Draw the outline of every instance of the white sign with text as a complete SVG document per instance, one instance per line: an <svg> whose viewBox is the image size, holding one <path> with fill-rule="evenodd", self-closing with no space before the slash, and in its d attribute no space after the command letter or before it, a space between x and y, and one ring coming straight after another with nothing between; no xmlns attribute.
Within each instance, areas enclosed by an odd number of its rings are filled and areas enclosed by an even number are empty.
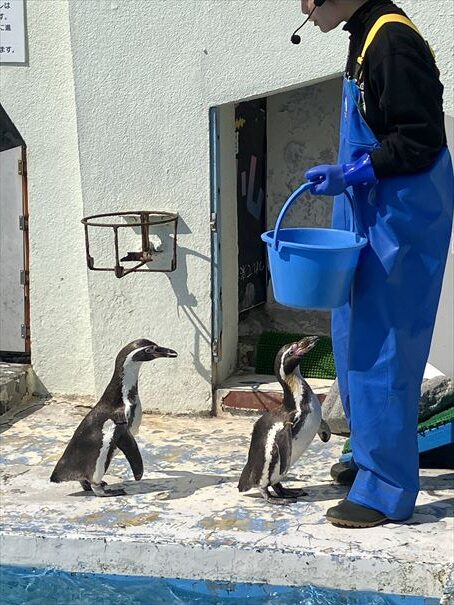
<svg viewBox="0 0 454 605"><path fill-rule="evenodd" d="M25 29L24 6L24 0L0 0L0 63L23 63L26 61L25 52Z"/></svg>

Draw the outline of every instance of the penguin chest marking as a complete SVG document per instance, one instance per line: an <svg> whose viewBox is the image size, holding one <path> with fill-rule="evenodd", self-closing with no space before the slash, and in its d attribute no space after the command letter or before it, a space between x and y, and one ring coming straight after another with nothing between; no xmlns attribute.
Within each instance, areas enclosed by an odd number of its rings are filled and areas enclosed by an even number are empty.
<svg viewBox="0 0 454 605"><path fill-rule="evenodd" d="M310 411L297 429L293 432L292 444L291 465L300 458L303 453L307 449L314 438L320 426L321 420L321 407L318 399L312 392L308 403L309 405Z"/></svg>
<svg viewBox="0 0 454 605"><path fill-rule="evenodd" d="M114 420L109 419L104 422L102 429L102 442L92 479L92 482L99 484L101 481L105 473L107 460L110 448L111 448L116 426Z"/></svg>
<svg viewBox="0 0 454 605"><path fill-rule="evenodd" d="M310 392L308 393L309 386L305 382L302 377L299 368L296 368L292 374L286 376L282 369L281 376L293 399L295 408L297 414L301 416L303 402L308 395L310 396Z"/></svg>
<svg viewBox="0 0 454 605"><path fill-rule="evenodd" d="M137 382L138 378L138 371L137 364L125 364L124 369L122 389L122 398L125 409L125 414L129 428L133 435L137 434L142 418L142 412L141 403L138 394Z"/></svg>
<svg viewBox="0 0 454 605"><path fill-rule="evenodd" d="M142 409L140 399L136 396L132 402L129 398L124 399L125 413L129 428L132 434L136 435L139 429L142 417Z"/></svg>

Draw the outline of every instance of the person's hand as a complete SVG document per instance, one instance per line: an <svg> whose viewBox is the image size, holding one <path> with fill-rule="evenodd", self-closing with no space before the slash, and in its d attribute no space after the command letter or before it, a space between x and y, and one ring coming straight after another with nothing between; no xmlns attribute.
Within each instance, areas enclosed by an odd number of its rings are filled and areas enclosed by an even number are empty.
<svg viewBox="0 0 454 605"><path fill-rule="evenodd" d="M311 190L313 194L334 196L342 193L349 186L362 184L367 185L372 185L378 183L372 164L371 159L369 154L365 154L354 163L331 165L321 165L310 169L305 175L306 179L313 184Z"/></svg>
<svg viewBox="0 0 454 605"><path fill-rule="evenodd" d="M333 196L337 195L343 192L347 187L344 174L343 166L339 164L337 165L320 165L313 168L306 172L305 176L307 180L314 184L311 189L313 194Z"/></svg>

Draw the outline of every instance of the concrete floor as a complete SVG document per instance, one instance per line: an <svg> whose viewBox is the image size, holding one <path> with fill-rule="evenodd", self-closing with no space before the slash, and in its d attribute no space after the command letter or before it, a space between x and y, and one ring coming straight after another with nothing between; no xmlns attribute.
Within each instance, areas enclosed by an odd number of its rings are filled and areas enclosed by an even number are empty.
<svg viewBox="0 0 454 605"><path fill-rule="evenodd" d="M124 485L127 496L101 499L82 491L77 483L51 484L48 476L87 408L75 402L54 399L44 403L37 401L2 417L1 470L1 560L3 564L47 566L68 570L297 585L312 584L334 588L382 591L388 593L441 596L453 562L453 510L454 484L452 471L421 470L421 491L414 516L407 524L392 524L368 530L337 529L324 520L325 510L344 496L347 490L331 483L328 470L339 454L343 439L335 437L326 445L317 439L292 472L292 483L306 486L309 496L286 508L268 505L255 493L239 494L236 485L247 454L254 417L225 415L217 418L144 416L138 440L145 464L144 478L136 483L122 454L116 456L106 478L110 485Z"/></svg>

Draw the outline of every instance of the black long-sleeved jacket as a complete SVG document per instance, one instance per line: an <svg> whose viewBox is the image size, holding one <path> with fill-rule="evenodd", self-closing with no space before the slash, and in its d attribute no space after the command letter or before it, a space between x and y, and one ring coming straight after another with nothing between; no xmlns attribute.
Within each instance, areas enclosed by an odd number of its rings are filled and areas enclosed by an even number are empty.
<svg viewBox="0 0 454 605"><path fill-rule="evenodd" d="M371 156L375 173L379 177L410 174L429 168L446 142L442 99L443 87L439 79L439 73L429 46L419 34L406 25L398 23L388 23L381 28L367 52L360 77L364 86L364 113L366 121L381 143L381 148L373 152ZM389 0L369 0L355 12L343 28L351 34L346 76L354 78L357 74L357 59L361 52L369 30L380 16L391 13L406 14Z"/></svg>

